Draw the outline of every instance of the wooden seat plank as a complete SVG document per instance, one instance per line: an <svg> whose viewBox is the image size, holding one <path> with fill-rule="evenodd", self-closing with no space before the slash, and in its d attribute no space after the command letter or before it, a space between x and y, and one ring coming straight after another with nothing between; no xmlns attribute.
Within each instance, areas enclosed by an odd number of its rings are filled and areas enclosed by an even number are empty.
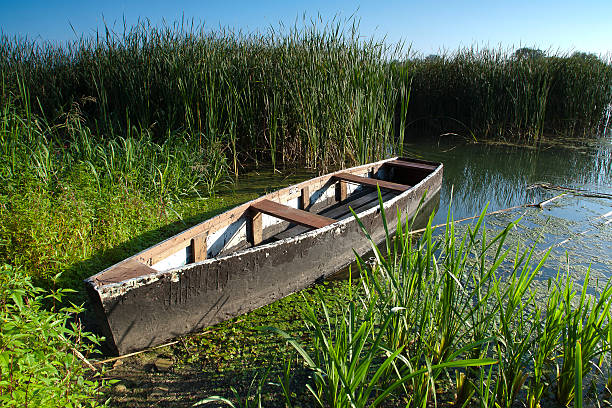
<svg viewBox="0 0 612 408"><path fill-rule="evenodd" d="M329 218L302 210L294 208L281 204L265 199L251 204L251 209L294 223L312 228L321 228L336 222L334 219Z"/></svg>
<svg viewBox="0 0 612 408"><path fill-rule="evenodd" d="M399 160L393 160L384 164L391 166L404 168L409 169L413 169L431 171L435 170L437 167L436 165L407 161L397 159Z"/></svg>
<svg viewBox="0 0 612 408"><path fill-rule="evenodd" d="M99 276L95 278L98 284L108 284L121 282L125 280L155 273L158 271L140 262L133 258L130 258L125 261L116 265L111 269L103 273Z"/></svg>
<svg viewBox="0 0 612 408"><path fill-rule="evenodd" d="M341 173L334 175L334 178L345 181L358 184L366 185L374 188L378 186L382 189L384 189L402 192L407 190L411 188L411 186L405 185L377 179L359 176L348 173Z"/></svg>
<svg viewBox="0 0 612 408"><path fill-rule="evenodd" d="M328 209L321 212L320 215L334 219L339 221L353 216L349 209L352 208L355 213L360 213L378 205L378 192L371 192L353 200ZM273 237L276 240L280 240L298 235L309 230L305 227L298 225L281 232ZM391 192L383 192L382 195L383 201L395 195L397 193Z"/></svg>

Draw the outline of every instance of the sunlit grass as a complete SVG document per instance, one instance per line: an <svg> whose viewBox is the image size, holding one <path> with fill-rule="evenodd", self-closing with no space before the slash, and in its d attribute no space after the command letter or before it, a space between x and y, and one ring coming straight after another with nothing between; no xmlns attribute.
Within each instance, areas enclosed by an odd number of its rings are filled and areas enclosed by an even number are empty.
<svg viewBox="0 0 612 408"><path fill-rule="evenodd" d="M545 407L551 404L582 406L584 378L610 350L608 335L610 331L609 309L612 304L612 291L610 281L602 288L590 287L587 275L578 300L574 282L562 273L549 281L550 300L545 304L539 303L534 295L536 280L547 256L537 259L533 248L508 248L506 238L516 221L492 236L488 236L483 213L477 221L460 234L455 230L449 211L449 221L443 231L438 231L429 223L423 235L415 241L408 225L398 224L396 236L388 235L382 250L372 241L375 261L366 264L359 257L360 283L348 282L342 292L349 295L344 306L329 308L327 296L304 299L303 326L298 340L289 331L266 327L290 344L311 374L311 381L304 385L309 391L312 405L327 407L395 406L398 402L413 408L453 403L457 406L510 408L522 403L530 407L541 407L543 395L547 396ZM281 391L291 407L291 389L280 379ZM607 380L600 371L595 374L601 386ZM260 389L254 401L259 401L264 391ZM292 390L303 396L303 390ZM553 394L558 402L550 402Z"/></svg>

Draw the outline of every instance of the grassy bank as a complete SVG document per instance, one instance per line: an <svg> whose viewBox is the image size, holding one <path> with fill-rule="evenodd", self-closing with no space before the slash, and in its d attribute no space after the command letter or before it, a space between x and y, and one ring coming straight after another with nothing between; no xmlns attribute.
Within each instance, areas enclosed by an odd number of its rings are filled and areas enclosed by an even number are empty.
<svg viewBox="0 0 612 408"><path fill-rule="evenodd" d="M210 141L202 144L183 133L168 133L162 143L156 143L148 130L129 128L125 136L100 137L77 118L71 118L59 129L29 111L22 111L6 103L0 115L0 237L0 261L24 268L33 277L45 281L62 271L63 286L80 288L80 280L88 273L119 260L171 232L181 230L194 221L188 218L224 208L221 202L203 199L211 196L228 178L228 163L218 144ZM166 228L162 233L155 233L159 228ZM147 238L136 238L147 233Z"/></svg>

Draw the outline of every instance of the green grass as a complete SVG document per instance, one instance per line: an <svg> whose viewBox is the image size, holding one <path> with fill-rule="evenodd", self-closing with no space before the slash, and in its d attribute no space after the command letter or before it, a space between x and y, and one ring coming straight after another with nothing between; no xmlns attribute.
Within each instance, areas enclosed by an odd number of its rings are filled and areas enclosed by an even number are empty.
<svg viewBox="0 0 612 408"><path fill-rule="evenodd" d="M270 401L269 395L283 395L287 404L328 407L397 406L423 407L453 403L457 406L483 407L546 406L581 406L583 402L582 385L591 368L610 352L608 336L610 332L609 309L612 304L611 282L592 288L587 276L577 299L576 283L560 274L549 282L550 297L547 304L538 303L535 298L536 280L547 256L535 260L534 248L508 248L505 238L518 221L490 236L484 222L484 215L460 234L455 228L449 211L449 223L439 232L430 225L417 241L409 232L409 226L399 225L395 237L388 236L382 250L372 242L375 262L366 263L358 257L360 279L341 283L332 294L327 289L308 291L289 313L301 310L303 324L293 323L263 328L262 341L272 333L292 347L301 364L283 367L281 361L268 361L268 372L279 373L275 388L258 388L251 396L251 402ZM310 374L307 380L290 385L284 378L304 367ZM606 379L603 369L588 377L602 393ZM244 325L252 327L259 319L256 314L247 316ZM343 297L339 305L334 299L334 294ZM212 397L207 402L222 401Z"/></svg>
<svg viewBox="0 0 612 408"><path fill-rule="evenodd" d="M229 178L229 164L220 146L208 140L201 144L184 133L168 134L162 142L155 142L149 131L130 128L126 135L102 138L76 119L66 123L63 137L59 137L57 129L29 111L19 112L13 105L5 105L0 113L0 261L24 268L32 276L43 282L62 271L62 285L80 289L81 279L151 244L152 240L160 240L170 231L183 229L195 221L189 218L224 208L221 203L209 198Z"/></svg>
<svg viewBox="0 0 612 408"><path fill-rule="evenodd" d="M2 270L27 275L44 287L81 288L82 279L160 240L261 193L256 190L215 199L215 194L250 166L270 165L275 169L299 162L321 173L331 166L368 162L402 151L403 140L417 130L453 131L472 137L501 137L533 142L549 131L587 135L599 132L612 99L611 64L589 55L545 55L469 49L436 58L411 58L393 45L360 38L357 23L350 21L316 21L268 32L245 34L222 30L212 32L184 22L159 29L144 22L119 34L108 31L95 38L83 38L63 46L1 37L0 48L0 264L10 264ZM430 230L416 243L402 225L396 238L387 237L387 257L376 251L377 262L370 267L360 259L362 282L314 299L311 293L302 300L304 326L296 329L295 321L276 329L297 351L304 364L292 366L313 374L310 403L363 406L390 397L419 407L433 402L441 385L456 392L462 404L508 407L524 399L533 408L551 391L563 405L581 397L577 390L593 361L609 354L612 332L609 322L610 286L590 297L587 281L578 297L573 282L560 276L550 282L551 302L539 306L530 292L541 263L517 247L514 260L504 244L509 228L490 238L481 220L460 236L450 222L440 236ZM190 364L213 359L218 365L233 364L244 355L243 344L223 342L231 327L219 334L184 340L181 355ZM20 319L18 291L4 278L2 306L7 319ZM256 312L238 330L246 333L263 313L295 315L294 298ZM69 318L36 306L34 317L23 317L30 325L38 319ZM7 383L4 365L0 390L27 387L24 381ZM78 381L76 392L92 393L98 384ZM288 376L279 378L287 402L292 398ZM251 357L271 356L258 345L253 346ZM271 350L277 354L288 349L277 341ZM25 358L23 373L33 368L33 361ZM29 352L11 349L20 360ZM82 293L68 297L82 302Z"/></svg>

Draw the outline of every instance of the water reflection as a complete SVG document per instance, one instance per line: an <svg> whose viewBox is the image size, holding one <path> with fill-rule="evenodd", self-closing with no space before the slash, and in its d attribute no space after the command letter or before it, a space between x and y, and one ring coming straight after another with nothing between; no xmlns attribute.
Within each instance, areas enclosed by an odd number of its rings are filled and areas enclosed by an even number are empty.
<svg viewBox="0 0 612 408"><path fill-rule="evenodd" d="M563 192L534 185L542 183L580 189L607 194L612 194L612 138L594 141L567 141L565 145L535 149L498 145L470 144L458 140L442 139L438 144L430 141L413 142L405 146L405 154L444 163L444 179L440 202L440 210L433 221L437 224L444 223L452 191L452 206L455 220L476 215L489 203L488 212L528 203L539 203ZM522 215L521 227L514 232L516 240L526 243L538 242L538 250L542 253L550 246L554 246L552 255L545 272L547 276L555 273L567 255L573 260L574 269L578 275L583 275L590 264L595 275L612 276L612 214L606 215L612 208L612 199L567 194L542 209L526 208L491 217L487 222L500 227Z"/></svg>
<svg viewBox="0 0 612 408"><path fill-rule="evenodd" d="M551 197L555 192L539 188L527 189L533 184L546 182L552 184L611 193L612 189L612 140L600 141L596 144L580 146L573 145L566 148L557 147L534 149L497 145L470 144L450 139L443 139L439 144L427 141L411 143L405 146L406 154L444 163L444 181L441 202L443 209L448 206L452 186L454 195L453 208L456 218L467 217L479 212L490 201L489 209L494 210L532 202L539 202Z"/></svg>

